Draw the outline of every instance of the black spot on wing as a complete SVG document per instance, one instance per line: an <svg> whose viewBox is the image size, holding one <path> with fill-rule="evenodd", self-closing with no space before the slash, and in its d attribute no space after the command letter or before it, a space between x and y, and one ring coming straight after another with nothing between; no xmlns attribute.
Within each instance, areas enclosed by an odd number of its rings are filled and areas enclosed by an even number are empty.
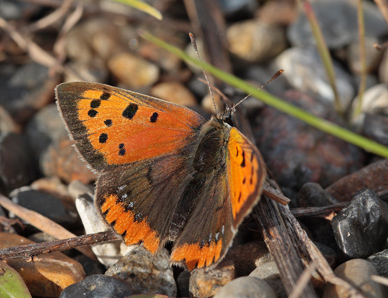
<svg viewBox="0 0 388 298"><path fill-rule="evenodd" d="M95 110L92 109L88 111L88 116L90 117L94 117L99 113Z"/></svg>
<svg viewBox="0 0 388 298"><path fill-rule="evenodd" d="M99 137L99 142L102 143L106 143L106 142L108 139L108 135L106 133L102 133Z"/></svg>
<svg viewBox="0 0 388 298"><path fill-rule="evenodd" d="M100 99L103 100L108 100L110 98L111 94L106 92L105 92L101 94Z"/></svg>
<svg viewBox="0 0 388 298"><path fill-rule="evenodd" d="M99 107L101 105L101 101L99 100L92 100L90 104L90 107L94 109Z"/></svg>
<svg viewBox="0 0 388 298"><path fill-rule="evenodd" d="M125 109L122 114L122 116L128 119L132 119L135 115L138 109L138 105L131 103Z"/></svg>
<svg viewBox="0 0 388 298"><path fill-rule="evenodd" d="M245 159L245 151L242 151L242 159L243 159L241 163L241 167L245 167L246 166Z"/></svg>
<svg viewBox="0 0 388 298"><path fill-rule="evenodd" d="M112 126L112 120L110 119L108 119L104 121L105 125L108 127Z"/></svg>
<svg viewBox="0 0 388 298"><path fill-rule="evenodd" d="M154 112L150 118L150 122L155 123L156 122L158 117L158 113Z"/></svg>

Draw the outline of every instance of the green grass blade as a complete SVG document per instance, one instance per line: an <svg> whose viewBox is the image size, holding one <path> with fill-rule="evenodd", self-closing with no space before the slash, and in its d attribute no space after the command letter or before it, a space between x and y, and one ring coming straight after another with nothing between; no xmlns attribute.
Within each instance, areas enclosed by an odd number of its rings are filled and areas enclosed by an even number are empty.
<svg viewBox="0 0 388 298"><path fill-rule="evenodd" d="M328 121L315 116L296 107L262 90L258 90L253 86L240 79L213 66L203 62L201 62L189 56L179 49L163 41L148 33L142 32L142 37L151 42L176 55L186 62L194 65L204 70L232 86L242 90L247 93L259 99L266 104L296 118L312 126L357 146L369 152L388 158L388 148L376 142L370 140L341 127Z"/></svg>
<svg viewBox="0 0 388 298"><path fill-rule="evenodd" d="M159 20L162 20L162 14L157 10L151 6L144 2L139 0L113 0L117 2L118 2L131 6L152 16Z"/></svg>

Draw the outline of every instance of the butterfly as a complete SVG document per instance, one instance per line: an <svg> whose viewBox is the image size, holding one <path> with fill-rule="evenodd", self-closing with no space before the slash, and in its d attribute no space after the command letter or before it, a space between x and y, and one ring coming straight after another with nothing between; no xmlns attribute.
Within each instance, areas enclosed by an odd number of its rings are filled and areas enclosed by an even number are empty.
<svg viewBox="0 0 388 298"><path fill-rule="evenodd" d="M258 149L237 129L230 125L233 121L233 108L207 121L189 108L138 93L97 83L71 82L59 84L56 88L57 105L67 128L81 156L93 170L99 173L96 185L95 205L103 218L121 236L127 245L142 244L150 253L155 253L169 241L174 242L170 259L171 263L186 267L190 270L215 265L224 257L240 224L259 200L266 177L265 165Z"/></svg>

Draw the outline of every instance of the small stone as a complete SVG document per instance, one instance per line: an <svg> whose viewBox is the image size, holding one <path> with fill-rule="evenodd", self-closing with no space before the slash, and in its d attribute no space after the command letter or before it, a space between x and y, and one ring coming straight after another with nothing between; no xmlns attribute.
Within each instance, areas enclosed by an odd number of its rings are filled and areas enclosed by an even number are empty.
<svg viewBox="0 0 388 298"><path fill-rule="evenodd" d="M324 67L321 59L315 47L303 48L293 47L295 48L290 48L281 53L272 63L272 69L285 69L286 71L282 74L287 80L290 85L297 90L318 96L320 99L333 105L334 98L334 94L330 84ZM355 94L352 77L346 72L340 64L335 61L333 61L337 90L342 107L348 107Z"/></svg>
<svg viewBox="0 0 388 298"><path fill-rule="evenodd" d="M379 43L379 39L375 37L371 36L365 36L364 50L365 52L365 62L366 72L370 73L376 70L380 63L382 56L382 51L377 51L374 45ZM354 40L348 47L346 56L349 67L353 74L359 75L362 71L361 70L360 45L359 40Z"/></svg>
<svg viewBox="0 0 388 298"><path fill-rule="evenodd" d="M236 272L236 276L243 276L247 275L255 269L259 263L265 262L262 260L266 260L271 257L266 246L264 242L255 241L243 244L237 245L233 245L226 255L225 260L229 260L233 261L235 268Z"/></svg>
<svg viewBox="0 0 388 298"><path fill-rule="evenodd" d="M377 270L378 274L384 277L388 278L388 249L385 249L368 257L367 260L373 264Z"/></svg>
<svg viewBox="0 0 388 298"><path fill-rule="evenodd" d="M163 82L156 85L152 87L150 91L150 95L173 103L185 106L196 106L197 102L194 96L185 86L180 83L170 81L172 82Z"/></svg>
<svg viewBox="0 0 388 298"><path fill-rule="evenodd" d="M278 268L272 256L268 252L268 256L267 260L262 260L257 263L257 267L248 276L259 279L267 283L276 293L276 297L280 298L284 298L288 297L287 293L284 287L280 277L280 273Z"/></svg>
<svg viewBox="0 0 388 298"><path fill-rule="evenodd" d="M7 112L8 111L1 106L0 107L0 132L1 134L5 134L11 132L16 133L20 132L20 128L18 126L13 120L9 113Z"/></svg>
<svg viewBox="0 0 388 298"><path fill-rule="evenodd" d="M169 254L167 250L163 248L154 255L142 246L134 246L134 248L123 257L123 258L113 265L106 271L105 275L121 278L132 285L136 293L158 293L168 295L169 297L177 295L177 289L172 270L169 264Z"/></svg>
<svg viewBox="0 0 388 298"><path fill-rule="evenodd" d="M82 281L72 285L63 290L59 298L73 298L77 297L92 298L98 298L102 297L117 298L127 297L132 295L136 293L133 288L132 285L118 278L116 278L99 274L95 274L87 277Z"/></svg>
<svg viewBox="0 0 388 298"><path fill-rule="evenodd" d="M189 284L191 275L190 272L185 270L180 273L177 279L177 285L178 297L189 297L190 294L189 289Z"/></svg>
<svg viewBox="0 0 388 298"><path fill-rule="evenodd" d="M349 44L358 39L359 35L358 28L357 6L356 1L336 0L318 0L311 3L313 9L316 15L317 21L320 26L325 42L330 49L340 48ZM295 21L288 29L288 37L290 41L294 46L303 47L315 45L315 40L313 36L311 27L304 11L300 9L298 17ZM365 35L368 36L378 37L387 34L387 27L384 19L380 11L373 3L362 2L365 25Z"/></svg>
<svg viewBox="0 0 388 298"><path fill-rule="evenodd" d="M4 261L17 271L21 275L29 290L32 296L43 297L58 297L62 290L70 285L79 282L85 277L85 273L82 267L79 263L59 252L39 255L39 261L30 261L23 259L9 259ZM33 242L16 234L0 233L0 249L28 244L33 244Z"/></svg>
<svg viewBox="0 0 388 298"><path fill-rule="evenodd" d="M61 136L63 135L67 135L67 132L59 114L58 109L56 104L52 103L39 110L29 122L26 128L26 135L36 163L39 164L42 155L50 144Z"/></svg>
<svg viewBox="0 0 388 298"><path fill-rule="evenodd" d="M325 187L342 177L360 168L363 164L365 157L364 153L361 149L346 142L316 129L296 119L270 107L264 107L261 112L255 119L257 125L253 128L257 146L260 150L267 165L282 187L289 187L298 191L306 182L315 182ZM296 105L314 115L335 123L341 123L340 119L336 116L328 105L320 102L310 96L294 90L290 90L280 96L286 102Z"/></svg>
<svg viewBox="0 0 388 298"><path fill-rule="evenodd" d="M218 264L215 268L205 269L196 269L192 271L190 280L189 289L191 296L195 297L204 298L210 297L215 295L222 287L231 281L235 278L235 270L233 262L229 261L225 261Z"/></svg>
<svg viewBox="0 0 388 298"><path fill-rule="evenodd" d="M386 249L382 251L372 255L367 258L367 261L371 262L375 267L379 275L383 277L388 278L388 249ZM388 297L388 285L385 285L381 284L384 290L384 297Z"/></svg>
<svg viewBox="0 0 388 298"><path fill-rule="evenodd" d="M252 13L257 10L258 6L258 5L257 1L251 0L230 0L224 1L218 1L221 10L226 18L237 18L253 16Z"/></svg>
<svg viewBox="0 0 388 298"><path fill-rule="evenodd" d="M386 185L388 185L388 160L384 159L367 166L355 172L344 177L333 183L333 184L326 188L326 191L338 200L342 202L347 202L352 198L354 194L361 190L368 188L376 192L382 191L386 189Z"/></svg>
<svg viewBox="0 0 388 298"><path fill-rule="evenodd" d="M56 198L48 193L43 192L34 190L30 187L25 186L11 192L9 196L10 196L13 202L23 207L41 214L55 222L61 225L68 226L75 223L79 217L75 213L71 213L67 211L61 201Z"/></svg>
<svg viewBox="0 0 388 298"><path fill-rule="evenodd" d="M364 119L367 114L374 115L380 115L384 116L388 111L388 86L385 84L378 84L366 90L362 98L361 113L360 115L353 119L353 125L356 127L362 127L366 130L368 130L367 125L364 120ZM358 107L359 102L359 98L357 96L352 103L352 110L353 114ZM381 132L385 129L383 127L378 130L378 127L373 127ZM375 135L379 135L378 131Z"/></svg>
<svg viewBox="0 0 388 298"><path fill-rule="evenodd" d="M91 234L105 231L109 229L108 225L106 223L99 214L99 212L96 208L92 197L87 192L79 195L76 200L76 207L79 215L83 224L85 230L85 234ZM93 245L92 249L99 261L107 267L110 267L123 257L127 253L135 247L133 246L127 247L122 240L106 243Z"/></svg>
<svg viewBox="0 0 388 298"><path fill-rule="evenodd" d="M224 105L220 95L216 94L213 93L213 97L209 94L205 96L201 102L201 105L204 110L214 115L217 114L215 109L214 105L216 105L218 113L219 112L224 110ZM213 100L214 97L214 102Z"/></svg>
<svg viewBox="0 0 388 298"><path fill-rule="evenodd" d="M67 35L66 49L68 56L78 61L82 61L91 63L97 59L101 59L105 61L121 48L119 30L115 22L111 22L108 18L95 17L86 19L85 22L76 25Z"/></svg>
<svg viewBox="0 0 388 298"><path fill-rule="evenodd" d="M230 52L243 60L250 62L263 62L275 57L283 51L287 47L287 43L284 31L281 27L275 24L268 24L261 21L253 20L249 20L233 24L227 30L227 37Z"/></svg>
<svg viewBox="0 0 388 298"><path fill-rule="evenodd" d="M55 87L59 82L59 75L51 76L49 74L49 69L42 65L34 62L30 62L20 67L10 74L6 75L0 75L0 88L2 91L0 94L0 105L6 109L16 123L23 124L27 122L35 113L37 111L48 104L53 99L53 91Z"/></svg>
<svg viewBox="0 0 388 298"><path fill-rule="evenodd" d="M369 262L365 260L361 259L354 259L344 263L339 266L334 270L334 274L338 277L344 279L361 292L364 297L369 298L380 298L384 297L383 292L382 286L376 282L371 279L371 275L377 275L376 268ZM345 298L350 297L350 294L344 287L328 283L327 284L324 291L323 298Z"/></svg>
<svg viewBox="0 0 388 298"><path fill-rule="evenodd" d="M317 183L311 182L307 182L309 183L304 184L300 190L298 194L298 207L322 207L338 203L338 201L327 192Z"/></svg>
<svg viewBox="0 0 388 298"><path fill-rule="evenodd" d="M274 298L278 297L273 289L266 282L255 277L242 277L235 279L220 289L213 298L244 298L248 297L253 298Z"/></svg>
<svg viewBox="0 0 388 298"><path fill-rule="evenodd" d="M382 60L379 66L378 72L379 74L379 80L381 83L388 84L388 49L387 47L384 51Z"/></svg>
<svg viewBox="0 0 388 298"><path fill-rule="evenodd" d="M159 70L157 66L140 57L127 52L122 52L115 55L109 59L108 64L109 69L112 73L118 80L122 84L126 86L131 89L138 90L150 86L155 83L158 79L159 75Z"/></svg>
<svg viewBox="0 0 388 298"><path fill-rule="evenodd" d="M96 58L91 61L75 60L66 65L73 71L64 73L64 82L78 81L81 79L84 81L93 82L97 82L104 83L108 78L109 74L107 69L103 62L97 58Z"/></svg>
<svg viewBox="0 0 388 298"><path fill-rule="evenodd" d="M88 168L87 163L80 159L79 155L74 148L74 142L70 140L67 134L62 134L59 138L54 140L43 153L40 162L42 172L47 176L56 176L68 183L74 180L79 180L85 183L88 183L96 180L97 174L94 173Z"/></svg>
<svg viewBox="0 0 388 298"><path fill-rule="evenodd" d="M13 133L6 133L4 134L0 134L0 192L4 193L8 193L14 189L28 184L37 178L38 170L34 165L32 153L28 149L28 144L25 136Z"/></svg>
<svg viewBox="0 0 388 298"><path fill-rule="evenodd" d="M352 258L364 258L369 256L374 253L382 250L388 236L388 207L372 190L365 190L355 195L351 201L350 205L342 210L333 218L331 222L337 244L345 256Z"/></svg>

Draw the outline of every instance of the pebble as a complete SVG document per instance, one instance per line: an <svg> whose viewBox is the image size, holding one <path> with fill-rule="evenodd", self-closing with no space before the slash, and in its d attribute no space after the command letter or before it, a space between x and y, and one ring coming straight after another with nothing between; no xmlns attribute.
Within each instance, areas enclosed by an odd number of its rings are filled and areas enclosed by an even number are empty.
<svg viewBox="0 0 388 298"><path fill-rule="evenodd" d="M268 251L267 247L264 242L260 241L254 241L242 244L236 244L237 239L234 239L234 245L230 249L224 259L233 261L235 267L236 275L237 277L249 275L252 271L262 263L269 258L271 259L271 256ZM239 235L239 233L235 236Z"/></svg>
<svg viewBox="0 0 388 298"><path fill-rule="evenodd" d="M342 202L350 201L354 194L361 190L368 188L376 192L382 191L386 189L386 185L388 185L388 160L384 159L373 163L336 181L333 184L326 188L326 191L338 200Z"/></svg>
<svg viewBox="0 0 388 298"><path fill-rule="evenodd" d="M287 46L286 36L283 29L279 25L273 24L269 24L256 20L249 20L233 24L227 30L227 37L230 52L243 60L249 62L265 62L281 53Z"/></svg>
<svg viewBox="0 0 388 298"><path fill-rule="evenodd" d="M246 297L253 298L274 298L278 297L273 289L264 281L258 278L254 277L242 277L235 279L220 289L213 298L248 298Z"/></svg>
<svg viewBox="0 0 388 298"><path fill-rule="evenodd" d="M356 194L351 201L349 206L343 209L333 218L331 222L336 242L338 246L344 255L349 258L365 258L372 254L382 250L386 242L388 235L388 205L379 198L375 192L367 189Z"/></svg>
<svg viewBox="0 0 388 298"><path fill-rule="evenodd" d="M288 187L298 191L306 182L316 182L325 187L342 177L360 168L363 164L365 156L362 150L348 143L314 128L296 119L270 107L264 107L259 115L255 118L254 132L256 144L263 156L266 164L282 187ZM333 113L330 107L303 93L294 90L290 90L280 96L287 102L293 104L314 115L336 123L341 123L340 119Z"/></svg>
<svg viewBox="0 0 388 298"><path fill-rule="evenodd" d="M96 59L106 61L121 48L119 28L111 21L107 18L96 17L94 18L88 18L82 23L76 25L67 35L67 40L65 44L67 55L74 60L88 62L89 62L91 66Z"/></svg>
<svg viewBox="0 0 388 298"><path fill-rule="evenodd" d="M363 129L362 133L368 138L373 140L383 145L387 146L388 144L388 118L384 115L379 114L375 115L370 114L366 114L365 117L364 122Z"/></svg>
<svg viewBox="0 0 388 298"><path fill-rule="evenodd" d="M334 105L334 94L329 82L324 66L316 48L312 47L304 48L293 47L286 50L276 57L272 63L272 69L284 69L282 76L284 76L292 87L302 92L306 92L315 96L319 99ZM346 72L338 62L333 61L333 65L335 74L336 87L342 107L348 107L355 94L355 90L353 86L353 79L350 74Z"/></svg>
<svg viewBox="0 0 388 298"><path fill-rule="evenodd" d="M72 70L72 72L66 72L64 75L64 82L78 81L97 82L103 83L107 81L109 74L107 69L102 60L96 58L91 61L78 60L74 60L68 63L66 66Z"/></svg>
<svg viewBox="0 0 388 298"><path fill-rule="evenodd" d="M123 85L130 89L137 90L141 90L154 84L158 80L159 76L159 68L154 64L138 56L136 56L128 52L120 52L109 58L108 63L108 67L111 72L116 79Z"/></svg>
<svg viewBox="0 0 388 298"><path fill-rule="evenodd" d="M63 290L59 298L72 298L76 297L91 298L98 298L102 297L117 298L127 297L132 295L136 293L133 288L132 285L120 279L109 276L98 274L88 276L80 282L72 285Z"/></svg>
<svg viewBox="0 0 388 298"><path fill-rule="evenodd" d="M25 259L9 259L4 261L13 268L21 275L29 290L32 296L41 297L58 297L64 288L81 281L85 277L85 273L82 267L79 263L59 252L54 252L54 253L38 255L39 260L35 261L34 260L30 261ZM28 244L33 244L34 242L16 234L0 233L0 249Z"/></svg>
<svg viewBox="0 0 388 298"><path fill-rule="evenodd" d="M385 115L388 111L388 86L385 84L377 84L370 88L365 91L362 98L361 112L360 115L353 119L353 125L360 130L361 126L364 130L369 130L364 120L367 114L369 114L373 116L378 115ZM359 103L359 97L357 96L354 100L352 104L352 112L354 113ZM380 135L384 128L373 127L379 131L375 135Z"/></svg>
<svg viewBox="0 0 388 298"><path fill-rule="evenodd" d="M191 275L190 272L185 270L180 273L177 279L177 289L178 297L189 297L190 294L189 289L189 284Z"/></svg>
<svg viewBox="0 0 388 298"><path fill-rule="evenodd" d="M186 88L182 83L176 82L170 81L172 82L165 82L159 83L153 86L149 92L151 96L158 98L177 104L190 107L191 106L196 106L197 104L195 97L190 90Z"/></svg>
<svg viewBox="0 0 388 298"><path fill-rule="evenodd" d="M9 195L12 201L20 206L36 212L42 215L63 226L68 226L72 225L76 223L78 218L75 213L71 213L67 211L61 201L55 197L48 193L43 192L35 190L28 186L24 186L11 192Z"/></svg>
<svg viewBox="0 0 388 298"><path fill-rule="evenodd" d="M379 80L381 83L388 84L388 48L386 48L383 52L383 57L379 67L378 72Z"/></svg>
<svg viewBox="0 0 388 298"><path fill-rule="evenodd" d="M371 262L375 267L379 275L383 277L388 278L388 248L384 250L379 252L372 255L367 258L367 261ZM384 296L384 297L388 297L388 285L386 285L380 284L383 286L385 295Z"/></svg>
<svg viewBox="0 0 388 298"><path fill-rule="evenodd" d="M46 150L44 151L40 160L40 164L41 170L45 176L56 176L68 183L74 180L79 180L85 183L88 183L96 180L97 174L92 172L87 166L87 163L82 160L74 147L74 143L67 134L62 134L50 144Z"/></svg>
<svg viewBox="0 0 388 298"><path fill-rule="evenodd" d="M20 130L19 126L15 123L10 115L7 111L7 110L0 106L0 133L3 134L10 132L18 133Z"/></svg>
<svg viewBox="0 0 388 298"><path fill-rule="evenodd" d="M35 160L36 164L39 165L43 154L51 143L59 138L63 135L67 135L67 132L59 114L58 109L56 104L52 103L39 110L34 116L28 123L26 127L26 133L27 139Z"/></svg>
<svg viewBox="0 0 388 298"><path fill-rule="evenodd" d="M0 87L1 91L0 96L0 105L7 110L15 122L19 124L24 124L39 110L48 104L53 99L53 91L55 87L59 82L59 75L51 76L50 77L48 68L35 62L29 62L9 73L8 74L0 75Z"/></svg>
<svg viewBox="0 0 388 298"><path fill-rule="evenodd" d="M371 275L377 275L376 268L369 262L365 260L361 259L353 259L342 264L335 269L334 272L336 276L343 279L347 281L355 287L367 298L380 298L384 297L383 292L382 286L376 282L371 279ZM350 294L345 288L329 283L328 282L324 290L323 298L348 298Z"/></svg>
<svg viewBox="0 0 388 298"><path fill-rule="evenodd" d="M317 0L310 3L317 17L317 21L320 25L325 42L330 50L343 47L357 40L359 36L357 18L357 1L335 0ZM288 38L292 45L300 47L315 45L315 41L311 31L310 25L303 10L300 9L298 17L295 21L288 29ZM362 2L365 25L365 35L376 37L382 36L388 33L386 23L379 9L372 2Z"/></svg>
<svg viewBox="0 0 388 298"><path fill-rule="evenodd" d="M216 94L213 93L213 97L209 94L204 97L201 102L201 105L204 110L212 114L212 115L216 115L217 114L216 112L222 111L223 111L224 107L224 105L223 100L222 100L220 95ZM217 111L216 110L214 106L214 104L216 105L217 109Z"/></svg>
<svg viewBox="0 0 388 298"><path fill-rule="evenodd" d="M257 262L257 267L249 274L249 278L250 277L256 278L265 282L275 291L276 297L280 298L284 298L288 297L287 293L284 287L280 277L280 273L278 268L272 256L268 253L267 260L262 260L259 262Z"/></svg>
<svg viewBox="0 0 388 298"><path fill-rule="evenodd" d="M77 210L83 224L85 230L85 234L89 234L101 232L108 230L109 228L96 209L92 196L86 192L77 196L76 201L75 201ZM100 262L107 267L110 267L123 257L127 253L135 247L133 246L127 247L122 240L118 240L120 241L116 241L100 244L96 244L92 246L92 249L95 254Z"/></svg>
<svg viewBox="0 0 388 298"><path fill-rule="evenodd" d="M338 200L337 200L322 188L320 184L312 182L308 182L302 186L298 193L298 207L322 207L338 203Z"/></svg>
<svg viewBox="0 0 388 298"><path fill-rule="evenodd" d="M218 2L221 10L223 14L226 18L240 18L243 16L248 17L252 17L252 12L256 11L258 7L258 5L257 1L253 0L222 0Z"/></svg>
<svg viewBox="0 0 388 298"><path fill-rule="evenodd" d="M297 195L297 207L322 207L338 203L338 201L321 187L318 183L308 182L302 186ZM334 236L330 221L326 218L322 217L313 217L309 218L304 218L303 222L310 233L310 237L319 243L319 245L322 245L329 250L336 249ZM338 256L334 253L330 252L327 256L332 259L333 264Z"/></svg>
<svg viewBox="0 0 388 298"><path fill-rule="evenodd" d="M124 280L131 284L136 293L155 293L164 294L170 297L175 297L177 294L177 289L172 270L169 264L169 253L164 247L154 255L142 246L138 245L133 247L123 258L109 268L105 273L105 275L119 278Z"/></svg>
<svg viewBox="0 0 388 298"><path fill-rule="evenodd" d="M364 50L365 52L365 59L366 73L370 73L376 70L380 63L382 56L383 52L376 49L374 45L379 43L379 39L375 37L371 36L365 36ZM362 72L361 66L360 49L360 44L359 40L354 40L347 48L346 58L350 69L353 74L358 75Z"/></svg>
<svg viewBox="0 0 388 298"><path fill-rule="evenodd" d="M38 170L34 165L32 155L30 150L27 150L28 144L24 135L13 133L0 134L0 192L7 194L14 189L27 185L37 178Z"/></svg>
<svg viewBox="0 0 388 298"><path fill-rule="evenodd" d="M234 265L232 261L223 261L214 268L204 269L196 269L192 271L189 286L189 291L191 296L201 298L205 298L214 296L223 286L232 281L235 277L235 269Z"/></svg>

